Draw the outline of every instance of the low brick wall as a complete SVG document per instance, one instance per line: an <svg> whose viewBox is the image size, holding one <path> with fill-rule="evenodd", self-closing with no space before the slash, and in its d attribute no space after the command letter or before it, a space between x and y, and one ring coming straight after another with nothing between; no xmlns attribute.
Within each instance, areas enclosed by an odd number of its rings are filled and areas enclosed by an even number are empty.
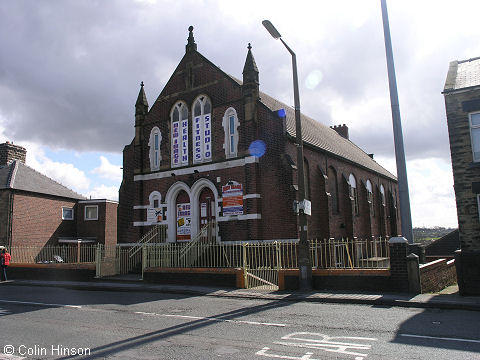
<svg viewBox="0 0 480 360"><path fill-rule="evenodd" d="M243 270L238 268L164 268L156 267L154 268L149 268L144 271L143 278L144 282L154 283L184 285L195 285L219 287L240 288L245 288L244 283Z"/></svg>
<svg viewBox="0 0 480 360"><path fill-rule="evenodd" d="M421 289L422 293L437 292L443 289L447 286L455 284L457 280L456 273L455 264L455 260L440 259L424 264L420 265L419 269L420 273L420 277Z"/></svg>
<svg viewBox="0 0 480 360"><path fill-rule="evenodd" d="M391 272L387 269L315 269L312 272L312 288L322 290L373 290L393 291L397 289L392 288L392 283L390 280ZM279 290L295 290L299 288L299 271L295 269L290 270L280 270L279 275Z"/></svg>
<svg viewBox="0 0 480 360"><path fill-rule="evenodd" d="M7 271L7 276L9 280L21 279L24 280L47 280L70 281L85 281L94 279L96 272L95 263L81 264L43 264L15 263L8 266Z"/></svg>

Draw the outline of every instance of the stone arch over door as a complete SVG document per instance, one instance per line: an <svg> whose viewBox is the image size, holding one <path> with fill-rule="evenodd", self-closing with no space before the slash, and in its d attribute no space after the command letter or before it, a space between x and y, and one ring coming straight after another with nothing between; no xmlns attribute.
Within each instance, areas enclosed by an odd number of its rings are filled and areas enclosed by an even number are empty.
<svg viewBox="0 0 480 360"><path fill-rule="evenodd" d="M203 178L198 180L192 185L191 192L191 201L193 214L192 217L192 234L197 234L200 230L201 225L200 222L199 210L200 208L200 196L203 190L206 188L210 189L213 194L214 200L213 198L214 206L212 210L212 215L218 219L219 215L218 198L219 200L217 189L213 183L209 180ZM219 241L218 234L216 234L217 241ZM217 226L216 232L218 232L218 228Z"/></svg>
<svg viewBox="0 0 480 360"><path fill-rule="evenodd" d="M167 242L176 242L176 228L177 230L176 221L176 203L177 197L182 191L186 192L190 199L190 204L192 204L192 194L190 188L185 183L181 182L175 182L169 189L166 195L165 200L167 204L167 221L168 225L167 236ZM192 226L192 237L197 233L194 230L194 226Z"/></svg>

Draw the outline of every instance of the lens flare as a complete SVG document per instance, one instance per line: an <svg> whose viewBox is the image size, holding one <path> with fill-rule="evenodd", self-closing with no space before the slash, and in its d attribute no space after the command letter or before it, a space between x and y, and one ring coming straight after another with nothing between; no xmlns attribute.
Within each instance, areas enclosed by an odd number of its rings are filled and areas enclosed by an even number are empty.
<svg viewBox="0 0 480 360"><path fill-rule="evenodd" d="M305 85L307 88L312 90L316 88L323 79L323 73L319 70L313 70L307 77L305 81Z"/></svg>
<svg viewBox="0 0 480 360"><path fill-rule="evenodd" d="M248 150L249 150L250 155L260 158L261 157L265 154L266 150L266 145L264 141L260 140L254 140L250 145Z"/></svg>

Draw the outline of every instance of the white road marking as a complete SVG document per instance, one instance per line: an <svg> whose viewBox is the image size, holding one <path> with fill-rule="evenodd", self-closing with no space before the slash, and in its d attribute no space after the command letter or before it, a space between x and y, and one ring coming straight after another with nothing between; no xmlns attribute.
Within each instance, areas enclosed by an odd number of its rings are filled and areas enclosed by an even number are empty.
<svg viewBox="0 0 480 360"><path fill-rule="evenodd" d="M45 303L35 302L22 301L4 300L0 300L0 303L10 303L17 304L30 305L45 306L64 307L71 308L75 308L79 309L83 307L81 306L76 305L60 304Z"/></svg>
<svg viewBox="0 0 480 360"><path fill-rule="evenodd" d="M375 341L379 340L375 338L353 337L335 337L319 333L301 332L295 332L282 337L281 340L291 340L289 341L278 341L273 343L291 348L300 348L313 349L318 351L333 352L354 356L356 360L363 360L369 354L357 352L360 351L371 350L372 344L358 343L359 342L366 342ZM298 360L316 360L311 357L314 353L312 352L307 352L301 356L296 356L267 353L267 351L271 349L268 346L263 348L255 354L257 355L276 358Z"/></svg>
<svg viewBox="0 0 480 360"><path fill-rule="evenodd" d="M287 324L271 323L267 323L251 321L233 320L219 318L211 317L189 316L185 315L173 314L163 314L143 312L134 312L137 314L155 316L168 317L188 319L195 320L208 320L222 322L237 323L253 325L271 326L278 327L285 327Z"/></svg>
<svg viewBox="0 0 480 360"><path fill-rule="evenodd" d="M407 334L400 334L400 336L417 338L432 339L436 340L455 341L462 342L479 343L480 345L480 340L476 340L457 338L440 337L428 336L419 335Z"/></svg>

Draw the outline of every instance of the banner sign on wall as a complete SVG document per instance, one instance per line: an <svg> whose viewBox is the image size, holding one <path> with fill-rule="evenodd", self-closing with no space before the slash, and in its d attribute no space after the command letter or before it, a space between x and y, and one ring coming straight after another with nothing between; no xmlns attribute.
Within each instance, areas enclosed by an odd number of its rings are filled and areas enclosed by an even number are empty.
<svg viewBox="0 0 480 360"><path fill-rule="evenodd" d="M191 207L190 203L178 203L177 206L177 240L190 240L191 236Z"/></svg>
<svg viewBox="0 0 480 360"><path fill-rule="evenodd" d="M182 145L181 150L182 148L181 157L181 164L184 165L188 165L188 120L183 120L181 121L182 141Z"/></svg>
<svg viewBox="0 0 480 360"><path fill-rule="evenodd" d="M206 160L211 160L212 156L211 141L212 138L211 133L211 119L210 114L206 114L204 117L204 133L203 144L204 148L203 159Z"/></svg>
<svg viewBox="0 0 480 360"><path fill-rule="evenodd" d="M150 224L155 224L161 222L163 219L163 215L162 208L150 208L148 209L147 210L147 222Z"/></svg>
<svg viewBox="0 0 480 360"><path fill-rule="evenodd" d="M194 117L193 122L193 146L194 162L196 163L206 161L210 161L212 158L212 147L211 118L211 114L206 114L202 116L198 116Z"/></svg>
<svg viewBox="0 0 480 360"><path fill-rule="evenodd" d="M180 122L176 121L172 123L172 166L178 166L180 163L180 157L179 136L179 123Z"/></svg>
<svg viewBox="0 0 480 360"><path fill-rule="evenodd" d="M233 182L234 183L223 186L222 185L223 216L238 215L243 215L243 188L242 184L237 183Z"/></svg>

